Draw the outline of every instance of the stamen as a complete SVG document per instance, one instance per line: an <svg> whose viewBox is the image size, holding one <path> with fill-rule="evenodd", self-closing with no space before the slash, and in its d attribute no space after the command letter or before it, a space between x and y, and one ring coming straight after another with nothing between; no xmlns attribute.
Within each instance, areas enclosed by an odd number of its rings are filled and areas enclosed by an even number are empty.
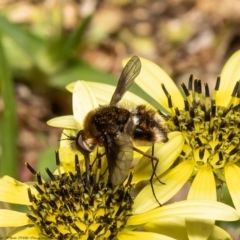
<svg viewBox="0 0 240 240"><path fill-rule="evenodd" d="M81 171L79 161L77 153L75 156L75 171L77 172L77 176L80 181L81 178Z"/></svg>
<svg viewBox="0 0 240 240"><path fill-rule="evenodd" d="M190 112L189 111L189 105L187 101L188 100L184 100L184 104L186 113L186 120L189 120L191 116Z"/></svg>
<svg viewBox="0 0 240 240"><path fill-rule="evenodd" d="M164 85L165 84L161 84L162 90L163 88L164 93L166 96L167 98L169 95L169 94Z"/></svg>
<svg viewBox="0 0 240 240"><path fill-rule="evenodd" d="M202 147L199 151L199 158L202 160L204 156L205 149L203 148Z"/></svg>
<svg viewBox="0 0 240 240"><path fill-rule="evenodd" d="M185 84L183 83L181 83L181 85L186 97L188 97L190 94Z"/></svg>
<svg viewBox="0 0 240 240"><path fill-rule="evenodd" d="M237 95L240 95L238 94L240 85L240 81L237 81L232 92L230 101L229 102L227 107L230 108L231 105L235 106L236 105L236 101Z"/></svg>
<svg viewBox="0 0 240 240"><path fill-rule="evenodd" d="M196 79L194 79L194 92L197 93L198 93L198 80Z"/></svg>
<svg viewBox="0 0 240 240"><path fill-rule="evenodd" d="M168 95L168 106L171 110L172 115L174 115L174 112L172 102L171 97L172 96Z"/></svg>
<svg viewBox="0 0 240 240"><path fill-rule="evenodd" d="M30 188L26 189L28 190L28 197L30 202L33 202L33 197L31 193L31 189Z"/></svg>
<svg viewBox="0 0 240 240"><path fill-rule="evenodd" d="M204 84L205 90L205 105L206 109L209 109L210 107L210 96L209 87L207 83Z"/></svg>
<svg viewBox="0 0 240 240"><path fill-rule="evenodd" d="M183 82L181 85L185 95L188 101L188 102L190 106L192 102L192 97L189 92L185 84Z"/></svg>
<svg viewBox="0 0 240 240"><path fill-rule="evenodd" d="M210 97L209 87L207 83L204 84L205 88L205 97L208 98Z"/></svg>
<svg viewBox="0 0 240 240"><path fill-rule="evenodd" d="M180 124L177 116L174 116L173 118L173 122L174 124L177 128L177 130L180 130Z"/></svg>
<svg viewBox="0 0 240 240"><path fill-rule="evenodd" d="M238 86L236 96L238 99L240 96L240 84L238 84Z"/></svg>
<svg viewBox="0 0 240 240"><path fill-rule="evenodd" d="M44 191L36 184L34 184L34 188L39 192L39 194L43 195L44 193Z"/></svg>
<svg viewBox="0 0 240 240"><path fill-rule="evenodd" d="M191 119L192 117L192 120L195 116L194 109L192 106L189 111Z"/></svg>
<svg viewBox="0 0 240 240"><path fill-rule="evenodd" d="M178 108L175 108L175 112L176 116L180 116L180 112Z"/></svg>
<svg viewBox="0 0 240 240"><path fill-rule="evenodd" d="M217 91L219 90L220 82L221 79L220 76L218 76L216 82L214 90Z"/></svg>
<svg viewBox="0 0 240 240"><path fill-rule="evenodd" d="M214 151L218 151L222 145L222 143L218 143L214 148Z"/></svg>
<svg viewBox="0 0 240 240"><path fill-rule="evenodd" d="M238 91L239 87L239 81L237 81L232 92L231 96L234 97L235 97Z"/></svg>
<svg viewBox="0 0 240 240"><path fill-rule="evenodd" d="M40 174L41 173L37 173L36 177L37 175L37 181L39 185L43 185L45 181L43 180Z"/></svg>
<svg viewBox="0 0 240 240"><path fill-rule="evenodd" d="M213 95L213 100L216 100L216 96L218 89L219 91L220 81L221 80L220 76L218 76L216 82Z"/></svg>
<svg viewBox="0 0 240 240"><path fill-rule="evenodd" d="M189 105L187 101L185 99L184 101L185 111L187 111L188 113L189 109Z"/></svg>
<svg viewBox="0 0 240 240"><path fill-rule="evenodd" d="M216 117L216 106L214 104L211 108L212 112L211 110L211 114L212 118Z"/></svg>
<svg viewBox="0 0 240 240"><path fill-rule="evenodd" d="M203 97L202 90L202 83L200 79L199 78L198 85L198 89L200 101L201 106L202 105L204 105Z"/></svg>
<svg viewBox="0 0 240 240"><path fill-rule="evenodd" d="M193 74L191 74L189 78L188 84L188 88L189 94L190 94L188 98L189 100L189 104L191 105L193 101Z"/></svg>
<svg viewBox="0 0 240 240"><path fill-rule="evenodd" d="M55 156L56 164L58 172L58 175L61 176L60 162L59 151L56 150L55 152Z"/></svg>
<svg viewBox="0 0 240 240"><path fill-rule="evenodd" d="M45 170L52 181L55 181L56 179L52 172L47 168Z"/></svg>
<svg viewBox="0 0 240 240"><path fill-rule="evenodd" d="M210 109L209 109L205 111L205 114L204 118L205 122L209 122L211 118L210 113Z"/></svg>
<svg viewBox="0 0 240 240"><path fill-rule="evenodd" d="M239 148L237 147L236 147L232 149L229 153L230 157L231 156L239 152Z"/></svg>
<svg viewBox="0 0 240 240"><path fill-rule="evenodd" d="M200 139L201 138L197 137L195 139L198 144L199 147L203 146L203 144Z"/></svg>
<svg viewBox="0 0 240 240"><path fill-rule="evenodd" d="M25 165L31 173L35 176L36 176L37 172L26 162L25 161Z"/></svg>
<svg viewBox="0 0 240 240"><path fill-rule="evenodd" d="M27 213L28 214L26 214L28 218L31 218L29 219L33 222L36 222L37 220L37 218L33 216L32 215Z"/></svg>
<svg viewBox="0 0 240 240"><path fill-rule="evenodd" d="M198 85L197 88L197 92L200 94L202 94L202 88L201 81L202 80L198 79L197 84Z"/></svg>
<svg viewBox="0 0 240 240"><path fill-rule="evenodd" d="M188 90L191 91L192 91L193 87L192 89L193 81L193 74L191 74L189 78L188 85Z"/></svg>

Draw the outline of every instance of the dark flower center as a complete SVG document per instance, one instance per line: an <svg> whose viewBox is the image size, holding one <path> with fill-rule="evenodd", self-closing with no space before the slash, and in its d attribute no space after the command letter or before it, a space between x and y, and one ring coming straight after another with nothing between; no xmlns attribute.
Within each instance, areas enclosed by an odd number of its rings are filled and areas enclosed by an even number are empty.
<svg viewBox="0 0 240 240"><path fill-rule="evenodd" d="M238 81L232 91L231 100L227 107L219 106L215 98L220 85L220 76L217 80L214 92L213 97L210 97L208 85L204 83L205 95L202 94L202 85L201 80L197 79L193 80L192 74L189 79L188 89L183 83L182 86L185 96L184 103L185 107L182 109L174 108L171 99L170 95L163 85L162 87L168 99L171 114L165 116L168 127L170 131L179 131L184 135L185 143L182 152L178 160L192 160L196 162L196 167L209 166L213 169L221 169L228 163L240 163L240 111L239 113L240 106L239 102L240 92L240 85Z"/></svg>
<svg viewBox="0 0 240 240"><path fill-rule="evenodd" d="M27 163L28 168L37 178L37 182L34 186L38 193L37 195L33 195L29 187L28 193L30 201L32 204L29 208L32 212L27 214L32 224L39 228L43 236L53 239L78 239L85 236L85 238L90 240L99 238L104 239L114 239L122 228L123 229L129 217L132 213L132 207L133 201L129 192L132 190L131 179L131 174L126 185L121 184L113 189L110 183L100 176L101 168L101 159L98 157L88 172L89 176L86 176L86 172L81 172L79 161L76 154L75 161L75 173L71 172L55 175L47 168L46 171L50 177L50 181L44 181L39 173L38 173ZM57 167L60 163L58 152L56 152ZM89 185L86 184L86 178L90 179Z"/></svg>

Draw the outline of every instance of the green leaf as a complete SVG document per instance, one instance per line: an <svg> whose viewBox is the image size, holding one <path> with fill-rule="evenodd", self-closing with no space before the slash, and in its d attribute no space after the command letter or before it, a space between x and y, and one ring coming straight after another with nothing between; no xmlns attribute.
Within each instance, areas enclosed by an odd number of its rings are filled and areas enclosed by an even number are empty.
<svg viewBox="0 0 240 240"><path fill-rule="evenodd" d="M0 88L2 96L4 102L4 106L2 124L1 134L2 154L2 158L0 170L0 175L4 175L6 174L16 178L17 175L18 164L17 153L17 148L16 143L17 137L16 114L16 109L14 96L13 85L12 79L9 67L7 62L2 44L1 37L0 39L0 64L1 68L0 75Z"/></svg>
<svg viewBox="0 0 240 240"><path fill-rule="evenodd" d="M79 22L74 31L70 36L71 37L65 37L65 41L64 46L63 45L59 52L60 53L59 56L61 59L66 59L66 56L72 56L69 54L73 54L75 50L76 53L76 48L81 44L79 43L84 43L84 41L83 37L91 21L91 14L80 21Z"/></svg>
<svg viewBox="0 0 240 240"><path fill-rule="evenodd" d="M44 40L43 40L32 34L20 26L16 24L9 22L5 17L1 16L0 17L0 31L8 36L15 42L16 42L19 47L31 58L33 62L37 63L39 60L38 61L39 56L38 56L40 51L42 51L42 47L45 45Z"/></svg>

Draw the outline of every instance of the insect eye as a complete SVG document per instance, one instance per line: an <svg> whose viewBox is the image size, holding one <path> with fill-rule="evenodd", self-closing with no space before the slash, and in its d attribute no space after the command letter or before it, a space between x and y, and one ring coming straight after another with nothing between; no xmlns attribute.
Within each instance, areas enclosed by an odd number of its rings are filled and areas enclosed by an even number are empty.
<svg viewBox="0 0 240 240"><path fill-rule="evenodd" d="M153 142L155 138L154 133L154 132L149 130L149 129L137 126L136 126L135 130L134 128L133 137L134 139L142 141Z"/></svg>
<svg viewBox="0 0 240 240"><path fill-rule="evenodd" d="M78 149L80 152L85 151L89 152L91 151L89 147L85 141L83 139L83 131L79 131L76 137L76 145Z"/></svg>
<svg viewBox="0 0 240 240"><path fill-rule="evenodd" d="M134 130L134 135L136 138L141 137L144 133L144 129L140 127L137 126Z"/></svg>

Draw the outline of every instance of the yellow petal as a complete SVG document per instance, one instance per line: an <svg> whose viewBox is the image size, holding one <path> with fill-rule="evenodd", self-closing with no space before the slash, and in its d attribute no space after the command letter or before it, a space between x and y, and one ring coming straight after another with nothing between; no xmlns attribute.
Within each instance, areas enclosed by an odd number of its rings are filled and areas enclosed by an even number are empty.
<svg viewBox="0 0 240 240"><path fill-rule="evenodd" d="M239 220L240 215L238 213L235 209L225 204L219 202L206 200L186 200L177 202L154 209L145 213L137 214L131 216L128 220L128 225L138 225L146 223L150 221L156 221L160 219L162 220L165 218L174 218L179 217L184 218L188 218L207 219L225 221L234 221Z"/></svg>
<svg viewBox="0 0 240 240"><path fill-rule="evenodd" d="M210 240L217 240L215 239L222 240L228 240L232 239L232 238L229 233L219 227L215 225L214 226L213 230L209 238L207 239Z"/></svg>
<svg viewBox="0 0 240 240"><path fill-rule="evenodd" d="M239 50L233 54L229 59L225 65L221 73L221 81L219 90L216 96L216 101L217 105L227 107L228 104L231 98L231 95L233 90L236 83L236 82L240 80L240 50Z"/></svg>
<svg viewBox="0 0 240 240"><path fill-rule="evenodd" d="M88 82L89 85L92 89L100 105L105 105L109 104L113 94L116 88L116 86L112 86L107 84L94 82ZM120 103L122 103L123 107L126 103L126 107L129 107L142 104L147 104L147 102L143 99L136 95L128 91L127 91L124 96L121 102L120 100Z"/></svg>
<svg viewBox="0 0 240 240"><path fill-rule="evenodd" d="M191 186L187 199L190 200L195 200L193 199L200 200L217 200L216 187L214 176L211 168L209 167L203 167L199 169L198 168L198 172ZM190 218L186 219L186 224L188 236L189 239L194 240L201 240L208 239L208 238L212 232L214 225L215 221L213 220L209 220L189 219Z"/></svg>
<svg viewBox="0 0 240 240"><path fill-rule="evenodd" d="M167 98L162 89L161 84L163 83L171 96L174 106L179 108L180 109L184 108L184 103L183 98L179 90L173 81L163 69L162 69L154 63L146 59L142 58L140 58L142 65L141 71L140 73L136 78L135 83L147 93L148 95L152 97L157 101L166 109L168 109L168 102ZM125 59L123 62L124 66L129 59Z"/></svg>
<svg viewBox="0 0 240 240"><path fill-rule="evenodd" d="M189 179L192 173L194 167L194 163L192 162L185 161L180 164L162 176L161 175L160 179L164 184L159 183L157 180L154 180L153 185L154 190L157 198L161 204L163 204L175 195ZM134 202L133 211L135 214L147 211L159 206L159 205L153 195L152 189L150 184L148 184L136 197ZM146 196L148 196L148 200L146 202Z"/></svg>
<svg viewBox="0 0 240 240"><path fill-rule="evenodd" d="M203 240L208 239L213 229L215 221L214 220L198 219L191 218L187 218L186 221L186 228L189 240Z"/></svg>
<svg viewBox="0 0 240 240"><path fill-rule="evenodd" d="M184 240L188 240L189 239L186 232L185 223L185 219L183 218L174 218L164 219L162 221L160 217L159 220L155 222L148 222L148 223L144 225L144 230L157 233L162 234L178 239ZM232 239L230 235L225 231L219 227L214 225L213 230L211 234L208 239L209 240L217 240L215 239L221 240ZM198 237L197 235L196 233L196 237Z"/></svg>
<svg viewBox="0 0 240 240"><path fill-rule="evenodd" d="M154 156L158 158L159 162L156 170L156 174L159 175L169 169L169 168L177 158L182 150L184 142L184 140L183 135L179 132L175 131L177 132L172 132L168 134L169 141L167 143L161 144L155 144L154 147ZM142 180L146 180L150 179L153 170L151 162L151 159L150 159L146 157L142 157L142 158L139 162L134 169L133 182L136 182ZM150 152L146 152L151 155L151 148ZM171 150L174 149L174 151Z"/></svg>
<svg viewBox="0 0 240 240"><path fill-rule="evenodd" d="M135 239L142 240L150 239L159 240L177 240L174 238L170 238L172 237L165 236L161 234L151 232L147 232L129 231L121 231L117 236L119 240L137 240Z"/></svg>
<svg viewBox="0 0 240 240"><path fill-rule="evenodd" d="M62 165L65 172L70 172L68 171L74 172L75 170L75 155L77 154L80 162L83 161L84 157L83 156L79 151L75 151L68 147L63 147L59 148L59 156L61 161L61 165Z"/></svg>
<svg viewBox="0 0 240 240"><path fill-rule="evenodd" d="M0 178L0 201L17 204L30 205L32 204L29 201L27 188L28 190L29 186L18 181L8 176L3 176L5 177ZM30 190L34 192L32 193L36 193L36 192L35 188Z"/></svg>
<svg viewBox="0 0 240 240"><path fill-rule="evenodd" d="M73 98L72 102L73 106L73 112L74 118L77 123L78 127L78 129L81 129L81 126L83 126L83 122L87 114L93 109L97 108L99 105L95 96L91 88L86 82L82 81L77 81L74 86L73 93Z"/></svg>
<svg viewBox="0 0 240 240"><path fill-rule="evenodd" d="M185 219L183 218L172 218L164 219L162 222L161 217L159 217L159 220L155 222L149 222L143 226L144 230L152 232L154 232L172 237L173 238L184 240L188 240L188 236L187 235L185 225ZM174 232L173 230L174 228Z"/></svg>
<svg viewBox="0 0 240 240"><path fill-rule="evenodd" d="M66 88L69 92L73 93L74 87L76 83L76 80L75 82L69 83L66 87Z"/></svg>
<svg viewBox="0 0 240 240"><path fill-rule="evenodd" d="M0 227L14 227L26 225L30 223L29 219L26 215L25 213L22 213L15 211L4 209L0 209Z"/></svg>
<svg viewBox="0 0 240 240"><path fill-rule="evenodd" d="M198 172L192 183L190 190L188 194L188 198L186 199L192 200L196 199L201 200L217 200L216 187L214 176L211 168L209 167L205 167L198 169Z"/></svg>
<svg viewBox="0 0 240 240"><path fill-rule="evenodd" d="M233 164L230 164L225 166L225 177L227 186L233 202L236 209L240 212L240 188L238 183L240 182L240 169L237 165Z"/></svg>
<svg viewBox="0 0 240 240"><path fill-rule="evenodd" d="M71 115L67 116L58 117L51 119L46 123L50 126L62 128L71 129L76 129L77 127L76 122L73 116L74 115Z"/></svg>
<svg viewBox="0 0 240 240"><path fill-rule="evenodd" d="M39 228L31 226L23 226L21 230L15 229L9 233L10 237L6 239L12 240L13 239L44 239L49 239L47 238L41 238L41 231L40 233ZM11 234L13 233L11 232L17 232L15 233Z"/></svg>

